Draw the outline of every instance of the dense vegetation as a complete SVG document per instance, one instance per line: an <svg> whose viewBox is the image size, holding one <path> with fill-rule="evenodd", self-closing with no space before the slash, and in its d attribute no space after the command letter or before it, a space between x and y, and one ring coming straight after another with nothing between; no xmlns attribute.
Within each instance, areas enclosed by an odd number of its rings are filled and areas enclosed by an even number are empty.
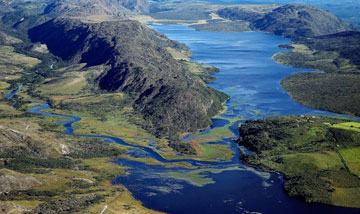
<svg viewBox="0 0 360 214"><path fill-rule="evenodd" d="M360 61L359 51L360 49L360 32L349 31L335 34L304 39L297 39L295 44L291 44L285 47L293 48L292 52L276 54L274 57L278 62L293 66L314 69L324 71L327 73L298 73L287 78L282 81L282 85L291 95L293 99L309 106L335 112L346 113L356 115L360 115L360 109L358 108L360 100L359 94L360 90L358 82L360 77L359 75Z"/></svg>
<svg viewBox="0 0 360 214"><path fill-rule="evenodd" d="M96 204L105 199L103 198L105 197L94 194L89 195L78 198L74 198L64 199L53 202L45 203L39 206L33 213L36 214L45 214L60 213L58 214L72 213L81 211L85 208L89 207L89 205Z"/></svg>
<svg viewBox="0 0 360 214"><path fill-rule="evenodd" d="M312 73L298 73L283 80L282 85L285 90L289 91L293 99L306 105L311 107L335 112L351 114L360 116L360 109L359 105L360 99L360 74L334 74Z"/></svg>
<svg viewBox="0 0 360 214"><path fill-rule="evenodd" d="M341 63L341 58L348 59L351 64L355 65L360 69L360 55L359 51L360 47L360 32L356 31L346 31L344 32L320 36L308 39L300 39L296 40L296 43L304 44L312 50L321 51L325 51L329 52L333 51L339 53L339 58L334 63Z"/></svg>
<svg viewBox="0 0 360 214"><path fill-rule="evenodd" d="M21 156L23 157L15 157L14 159L10 159L5 161L3 167L6 168L17 171L27 173L33 173L38 171L35 169L43 168L60 168L69 169L74 167L74 163L69 159L65 158L37 158L27 157Z"/></svg>
<svg viewBox="0 0 360 214"><path fill-rule="evenodd" d="M356 207L360 207L358 200L359 196L360 180L356 168L360 163L358 162L347 161L344 155L348 152L360 147L360 133L358 129L351 130L351 127L357 127L358 123L354 123L339 119L308 116L285 116L281 117L272 117L262 120L248 121L240 127L240 135L239 144L253 151L253 153L243 153L241 158L246 163L266 170L283 172L286 178L285 189L289 195L300 197L309 202L319 202L343 206ZM359 154L350 153L358 157Z"/></svg>

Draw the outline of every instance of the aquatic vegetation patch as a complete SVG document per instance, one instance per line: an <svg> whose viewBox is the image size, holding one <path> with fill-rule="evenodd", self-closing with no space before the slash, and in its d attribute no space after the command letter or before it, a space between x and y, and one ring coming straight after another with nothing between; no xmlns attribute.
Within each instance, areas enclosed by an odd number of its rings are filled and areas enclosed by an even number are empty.
<svg viewBox="0 0 360 214"><path fill-rule="evenodd" d="M211 178L211 174L217 174L221 173L225 171L240 170L245 170L236 166L229 167L216 169L217 168L210 168L194 170L186 171L175 171L166 173L162 173L162 175L181 180L185 181L190 184L201 187L206 185L215 183L215 181Z"/></svg>

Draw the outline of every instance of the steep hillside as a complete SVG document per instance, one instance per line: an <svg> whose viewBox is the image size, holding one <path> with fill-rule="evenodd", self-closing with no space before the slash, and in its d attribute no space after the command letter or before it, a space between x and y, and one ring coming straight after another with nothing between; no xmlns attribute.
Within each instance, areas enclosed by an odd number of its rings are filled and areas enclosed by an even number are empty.
<svg viewBox="0 0 360 214"><path fill-rule="evenodd" d="M108 64L111 68L97 77L99 89L113 92L117 91L124 92L130 96L135 110L141 114L148 123L142 126L159 137L167 137L176 142L176 133L196 130L208 126L211 122L210 118L216 114L222 107L222 103L227 99L226 95L204 85L202 80L188 71L185 63L174 59L166 48L188 51L186 47L176 42L169 40L161 34L142 25L135 21L126 20L113 22L91 23L84 23L71 19L55 19L30 30L29 34L34 42L40 41L47 44L50 51L65 60L75 63L85 63L89 66Z"/></svg>
<svg viewBox="0 0 360 214"><path fill-rule="evenodd" d="M291 4L289 5L281 6L253 23L253 27L262 31L270 32L279 35L287 37L310 37L331 34L351 30L353 29L351 25L345 22L338 18L333 14L329 12L311 6L305 5Z"/></svg>

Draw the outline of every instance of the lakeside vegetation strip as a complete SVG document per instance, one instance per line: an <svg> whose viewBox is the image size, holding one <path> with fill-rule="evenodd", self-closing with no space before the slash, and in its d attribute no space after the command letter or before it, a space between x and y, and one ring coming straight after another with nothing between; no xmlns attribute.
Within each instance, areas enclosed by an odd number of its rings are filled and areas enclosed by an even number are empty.
<svg viewBox="0 0 360 214"><path fill-rule="evenodd" d="M293 99L309 107L340 113L355 115L360 115L359 102L360 104L360 84L358 84L360 76L360 58L358 54L360 47L360 32L351 31L318 37L308 38L300 38L294 39L295 44L285 45L281 47L290 48L291 52L274 54L274 58L280 63L296 67L313 69L325 72L323 73L297 73L284 79L281 83L282 87L289 92Z"/></svg>

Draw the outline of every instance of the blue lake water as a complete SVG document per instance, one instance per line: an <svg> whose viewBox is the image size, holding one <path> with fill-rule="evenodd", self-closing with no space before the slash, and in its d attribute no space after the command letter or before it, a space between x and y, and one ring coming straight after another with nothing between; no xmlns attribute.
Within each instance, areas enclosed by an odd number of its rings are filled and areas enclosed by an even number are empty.
<svg viewBox="0 0 360 214"><path fill-rule="evenodd" d="M211 214L236 213L262 213L266 214L279 213L324 213L328 214L337 213L359 213L360 209L353 209L336 207L319 204L308 204L295 198L288 197L283 190L284 180L280 174L274 173L265 173L247 166L239 161L239 150L230 137L215 143L228 145L235 154L230 161L210 162L191 160L166 160L156 153L156 142L152 142L153 149L128 144L122 140L111 136L98 136L82 135L85 137L102 138L106 141L113 141L130 148L129 155L136 157L147 157L155 159L163 163L185 162L202 169L201 175L212 180L204 186L170 174L175 173L185 174L194 170L179 168L172 168L147 164L131 160L123 159L113 159L113 163L129 167L129 175L117 178L112 182L123 184L131 191L135 198L141 201L143 205L151 209L172 213L207 213ZM239 118L238 122L234 123L228 128L234 133L234 137L238 137L237 126L246 119L257 119L275 115L303 114L324 115L338 115L329 112L308 108L291 100L290 96L280 86L281 80L292 73L306 70L293 68L275 63L270 57L275 53L281 51L277 45L289 42L289 40L269 34L251 32L245 33L221 33L199 32L184 26L151 26L172 39L187 44L193 52L193 61L213 65L222 70L215 74L216 80L208 85L228 94L231 98L226 104L227 110L220 119L214 117L213 124L210 128L222 127L229 124L228 118ZM68 118L68 122L62 122L68 134L73 134L72 124L82 118L73 116L47 113L43 111L51 107L46 104L39 104L41 107L32 107L31 112L49 116ZM209 129L201 132L207 133Z"/></svg>

